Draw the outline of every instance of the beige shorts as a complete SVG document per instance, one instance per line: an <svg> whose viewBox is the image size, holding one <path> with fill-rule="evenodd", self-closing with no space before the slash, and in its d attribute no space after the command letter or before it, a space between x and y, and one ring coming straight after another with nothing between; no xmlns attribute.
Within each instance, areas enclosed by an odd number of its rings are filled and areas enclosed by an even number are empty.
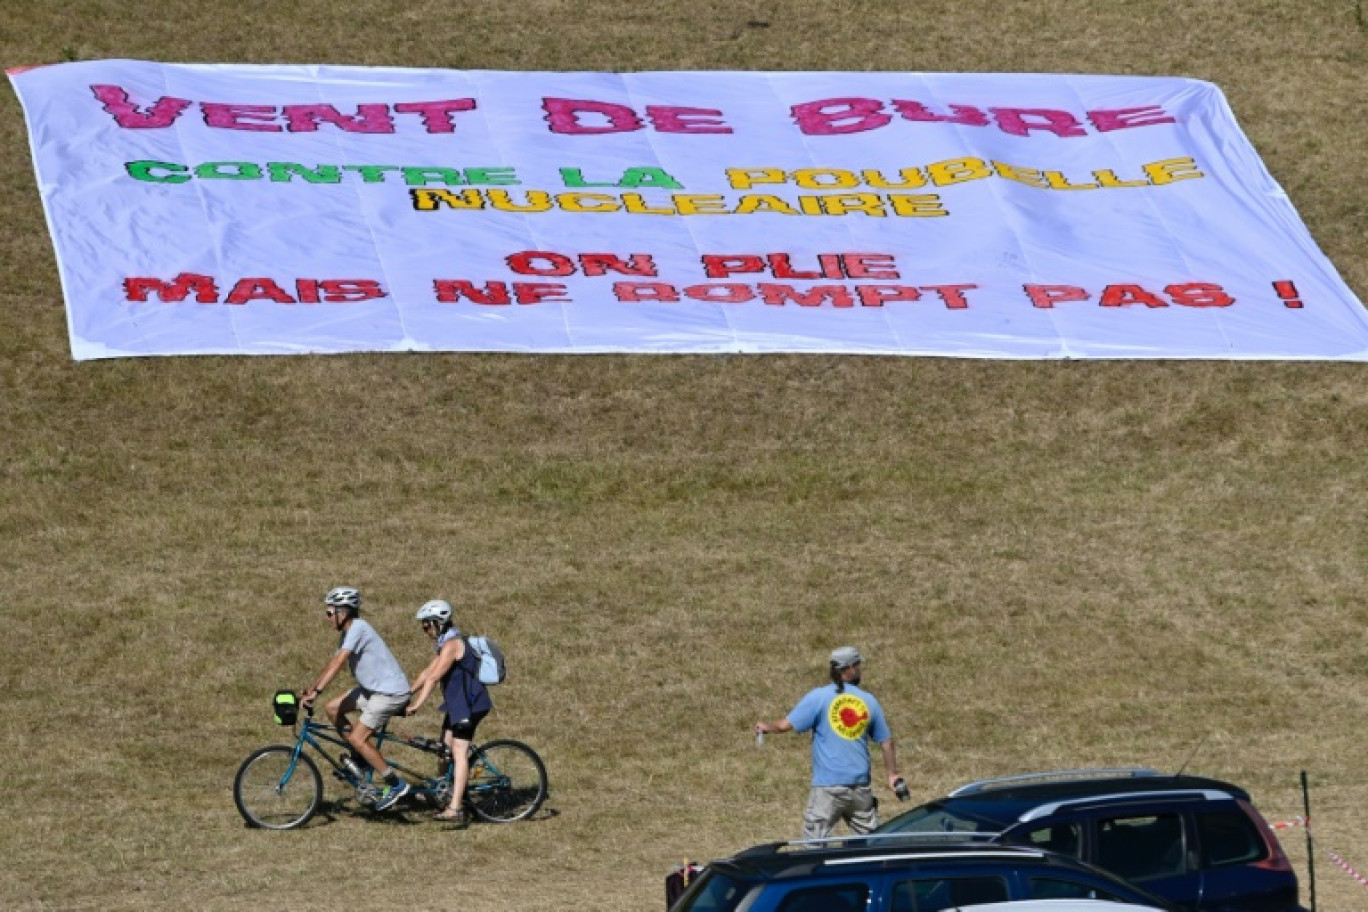
<svg viewBox="0 0 1368 912"><path fill-rule="evenodd" d="M816 839L828 837L837 823L844 820L854 834L871 833L878 825L877 801L870 786L855 787L839 786L813 786L810 791L808 803L804 816L802 839Z"/></svg>
<svg viewBox="0 0 1368 912"><path fill-rule="evenodd" d="M372 730L377 730L384 726L390 718L400 714L410 701L410 694L394 695L369 692L360 687L353 689L344 702L343 707L344 713L352 706L360 711L360 722Z"/></svg>

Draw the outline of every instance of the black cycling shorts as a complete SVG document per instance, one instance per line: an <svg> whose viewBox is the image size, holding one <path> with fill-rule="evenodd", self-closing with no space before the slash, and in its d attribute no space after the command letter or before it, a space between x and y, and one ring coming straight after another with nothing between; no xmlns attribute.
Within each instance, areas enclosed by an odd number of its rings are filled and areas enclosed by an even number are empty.
<svg viewBox="0 0 1368 912"><path fill-rule="evenodd" d="M474 714L466 719L453 722L449 716L444 716L443 731L450 731L456 739L466 741L473 741L476 729L487 714L488 710Z"/></svg>

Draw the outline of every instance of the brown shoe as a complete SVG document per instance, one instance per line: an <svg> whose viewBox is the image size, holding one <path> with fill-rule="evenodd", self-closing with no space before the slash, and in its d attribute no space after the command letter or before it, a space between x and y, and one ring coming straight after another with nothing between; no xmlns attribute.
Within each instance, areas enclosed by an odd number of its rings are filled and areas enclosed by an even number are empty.
<svg viewBox="0 0 1368 912"><path fill-rule="evenodd" d="M469 825L469 818L464 809L448 809L432 815L434 820L454 824L458 826L465 826Z"/></svg>

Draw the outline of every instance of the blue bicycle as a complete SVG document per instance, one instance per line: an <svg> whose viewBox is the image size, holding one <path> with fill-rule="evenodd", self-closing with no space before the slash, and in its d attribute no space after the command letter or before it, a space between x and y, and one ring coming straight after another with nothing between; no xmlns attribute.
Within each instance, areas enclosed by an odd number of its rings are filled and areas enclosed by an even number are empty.
<svg viewBox="0 0 1368 912"><path fill-rule="evenodd" d="M382 787L372 770L350 757L350 747L330 724L314 721L311 706L301 724L292 712L283 716L277 708L277 722L291 725L297 734L293 745L270 745L252 752L238 769L234 783L234 797L237 809L250 826L283 831L304 826L314 815L322 803L323 777L316 762L305 752L308 747L331 767L333 776L353 789L359 804L372 809ZM506 739L487 742L470 748L470 776L463 801L476 817L487 822L504 823L525 819L535 814L549 794L546 767L533 749L524 743ZM434 738L391 736L383 726L374 736L376 749L401 745L436 761L431 776L387 757L388 764L408 780L413 789L405 800L419 800L438 808L449 806L453 781L449 750ZM323 744L328 743L344 750L335 756Z"/></svg>

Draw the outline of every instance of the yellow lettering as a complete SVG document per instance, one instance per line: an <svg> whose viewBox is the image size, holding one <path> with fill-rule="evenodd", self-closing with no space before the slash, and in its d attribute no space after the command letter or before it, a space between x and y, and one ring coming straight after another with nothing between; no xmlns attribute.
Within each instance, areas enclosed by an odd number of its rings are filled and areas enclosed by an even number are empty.
<svg viewBox="0 0 1368 912"><path fill-rule="evenodd" d="M1113 170L1101 170L1092 172L1100 186L1104 188L1142 187L1152 185L1149 180L1119 180Z"/></svg>
<svg viewBox="0 0 1368 912"><path fill-rule="evenodd" d="M677 194L672 197L679 215L712 214L726 214L728 211L726 203L721 195L701 194Z"/></svg>
<svg viewBox="0 0 1368 912"><path fill-rule="evenodd" d="M1071 184L1061 171L1045 171L1043 173L1048 183L1048 188L1058 190L1082 190L1097 189L1099 185L1095 183L1085 184Z"/></svg>
<svg viewBox="0 0 1368 912"><path fill-rule="evenodd" d="M669 215L677 214L673 207L652 207L645 200L641 194L635 193L624 193L622 197L623 208L628 212L636 214Z"/></svg>
<svg viewBox="0 0 1368 912"><path fill-rule="evenodd" d="M865 170L860 173L869 187L879 189L915 189L925 186L927 180L925 174L917 167L902 169L899 173L899 181L891 181L884 177L881 172L874 170Z"/></svg>
<svg viewBox="0 0 1368 912"><path fill-rule="evenodd" d="M771 213L787 215L798 215L803 214L786 201L779 197L771 195L759 195L749 194L741 197L732 213L736 214Z"/></svg>
<svg viewBox="0 0 1368 912"><path fill-rule="evenodd" d="M862 212L870 216L883 217L887 215L881 198L878 194L870 193L858 193L827 196L822 198L826 213L830 215L843 215L849 212Z"/></svg>
<svg viewBox="0 0 1368 912"><path fill-rule="evenodd" d="M1016 181L1035 187L1043 189L1048 188L1049 184L1040 170L1032 168L994 161L993 165L999 175L1004 178Z"/></svg>
<svg viewBox="0 0 1368 912"><path fill-rule="evenodd" d="M410 191L413 209L420 211L431 211L445 206L456 209L481 209L485 206L480 191L472 189L458 192L442 189L412 189Z"/></svg>
<svg viewBox="0 0 1368 912"><path fill-rule="evenodd" d="M588 193L564 193L556 195L556 202L559 208L569 212L609 212L618 211L621 207L617 198L606 194Z"/></svg>
<svg viewBox="0 0 1368 912"><path fill-rule="evenodd" d="M553 208L552 198L548 192L539 190L530 190L525 192L526 203L519 204L514 202L509 191L501 190L490 190L485 193L494 210L517 212L541 212L548 211Z"/></svg>
<svg viewBox="0 0 1368 912"><path fill-rule="evenodd" d="M1143 169L1156 186L1179 181L1206 177L1204 173L1198 170L1194 160L1189 157L1164 160L1145 165Z"/></svg>
<svg viewBox="0 0 1368 912"><path fill-rule="evenodd" d="M983 160L975 158L964 158L933 163L927 166L927 170L933 183L938 186L985 178L991 176L993 172L988 168Z"/></svg>
<svg viewBox="0 0 1368 912"><path fill-rule="evenodd" d="M853 172L839 169L801 169L794 172L793 177L797 185L806 189L846 189L860 186L860 177ZM822 178L831 178L826 181Z"/></svg>
<svg viewBox="0 0 1368 912"><path fill-rule="evenodd" d="M786 182L787 174L783 170L774 168L762 168L758 169L726 169L726 174L731 187L735 189L748 189L758 184L781 184Z"/></svg>
<svg viewBox="0 0 1368 912"><path fill-rule="evenodd" d="M891 204L895 215L907 217L933 217L946 216L950 214L943 207L939 194L889 194L888 198Z"/></svg>

